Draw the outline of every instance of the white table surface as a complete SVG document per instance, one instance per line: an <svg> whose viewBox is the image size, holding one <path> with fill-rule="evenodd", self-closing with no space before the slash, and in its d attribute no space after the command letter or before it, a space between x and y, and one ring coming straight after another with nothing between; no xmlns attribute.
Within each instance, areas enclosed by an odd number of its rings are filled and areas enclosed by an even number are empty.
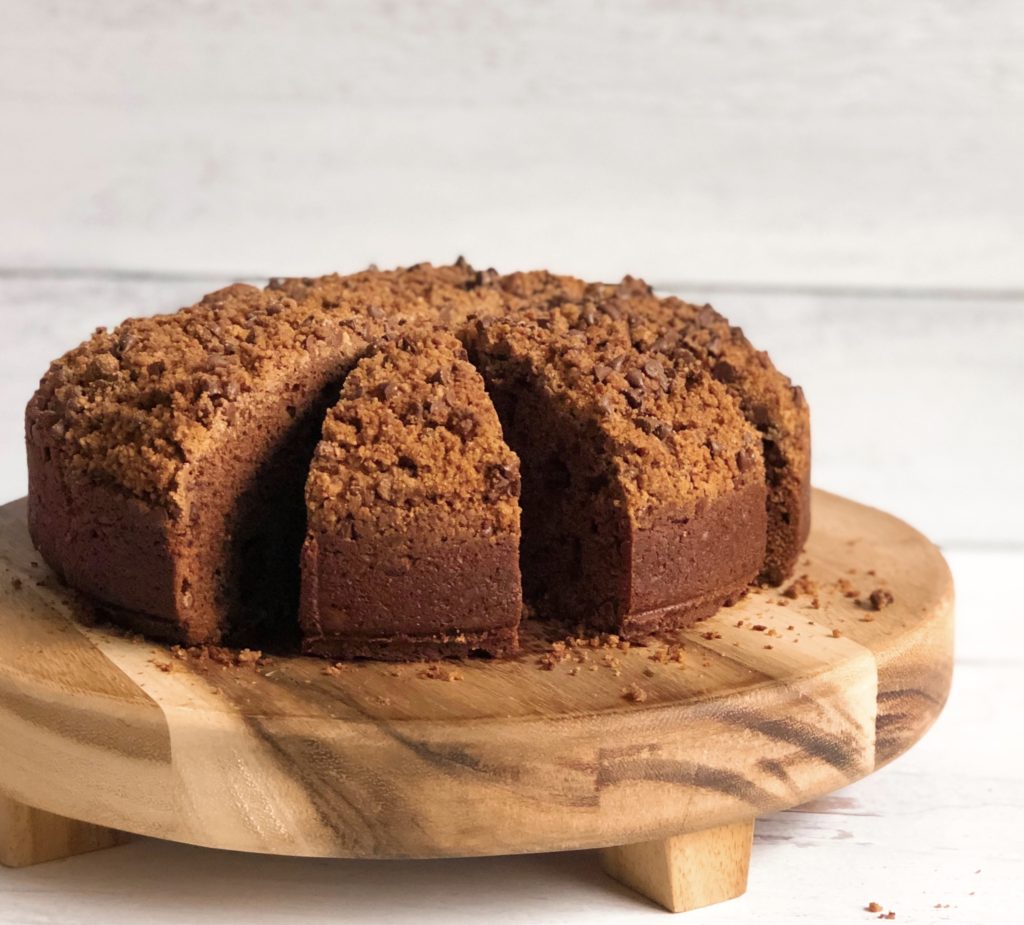
<svg viewBox="0 0 1024 925"><path fill-rule="evenodd" d="M684 295L710 299L751 334L808 391L815 426L816 484L892 510L940 541L954 570L958 597L957 661L952 697L937 724L919 745L884 770L821 801L759 821L747 894L736 901L688 914L688 922L868 922L865 904L876 900L906 923L1018 923L1024 890L1024 685L1024 608L1015 584L1024 573L1024 508L1019 475L1024 421L1017 405L1024 393L1024 298L721 288L709 293L690 287ZM19 923L135 923L388 922L630 922L666 920L664 913L605 878L591 853L435 862L354 862L249 856L141 840L116 849L18 871L0 870L0 925ZM31 272L0 276L0 309L5 325L0 381L0 500L17 497L25 490L21 411L47 361L100 324L113 324L128 314L173 309L215 285L206 279Z"/></svg>

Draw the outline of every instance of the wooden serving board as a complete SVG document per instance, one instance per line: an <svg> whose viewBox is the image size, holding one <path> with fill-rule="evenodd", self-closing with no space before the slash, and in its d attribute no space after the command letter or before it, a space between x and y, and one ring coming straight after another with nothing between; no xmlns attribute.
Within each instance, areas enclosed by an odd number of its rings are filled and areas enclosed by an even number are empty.
<svg viewBox="0 0 1024 925"><path fill-rule="evenodd" d="M816 491L813 533L796 574L807 574L814 591L791 598L763 589L678 636L676 646L570 647L564 660L540 658L548 649L535 639L518 660L403 665L363 662L334 669L317 659L280 657L241 667L176 658L169 648L80 623L82 604L40 563L27 535L23 500L0 508L0 788L0 862L23 863L111 844L121 831L234 850L323 857L428 858L602 848L609 872L672 909L690 908L743 892L753 819L819 796L870 773L911 746L937 717L947 696L953 661L953 594L950 573L938 550L920 534L888 514ZM865 600L874 588L890 590L895 601L876 613Z"/></svg>

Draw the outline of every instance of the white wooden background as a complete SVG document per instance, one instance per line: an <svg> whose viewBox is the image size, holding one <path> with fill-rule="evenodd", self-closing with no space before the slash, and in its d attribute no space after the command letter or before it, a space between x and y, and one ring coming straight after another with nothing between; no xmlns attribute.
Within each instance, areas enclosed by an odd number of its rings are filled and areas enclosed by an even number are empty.
<svg viewBox="0 0 1024 925"><path fill-rule="evenodd" d="M0 502L25 493L21 411L47 361L101 324L185 304L227 280L454 257L506 268L537 265L611 279L628 270L694 300L708 299L746 329L806 389L814 414L816 483L902 515L944 545L959 586L958 658L953 696L937 726L918 747L884 771L825 800L763 820L758 830L748 895L735 902L688 915L687 922L868 922L864 904L877 900L907 923L1017 923L1024 889L1024 608L1017 585L1024 569L1024 34L1024 4L1017 2L690 2L316 2L4 1L0 22ZM588 854L441 862L332 862L252 857L142 841L105 853L0 875L0 925L246 922L653 922L667 919L604 878Z"/></svg>
<svg viewBox="0 0 1024 925"><path fill-rule="evenodd" d="M715 0L616 2L612 0L434 0L430 1L230 0L4 0L0 10L0 233L7 264L250 273L304 272L366 262L437 261L465 249L482 262L555 266L585 274L635 273L661 279L1007 289L1024 286L1020 248L1024 219L1024 5L1016 0L832 0Z"/></svg>

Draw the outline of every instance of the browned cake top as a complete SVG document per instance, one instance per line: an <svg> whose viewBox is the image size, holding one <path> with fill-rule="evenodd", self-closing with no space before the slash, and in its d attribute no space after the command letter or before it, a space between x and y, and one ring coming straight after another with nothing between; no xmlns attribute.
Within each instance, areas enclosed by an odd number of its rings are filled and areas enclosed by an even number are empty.
<svg viewBox="0 0 1024 925"><path fill-rule="evenodd" d="M461 257L457 262L448 266L435 267L425 263L393 271L380 271L374 268L358 273L346 275L332 274L319 277L271 279L267 288L284 294L307 306L318 307L328 311L345 306L372 319L379 319L399 311L432 318L455 331L469 318L503 312L504 302L500 293L489 282L498 276L493 270L477 271Z"/></svg>
<svg viewBox="0 0 1024 925"><path fill-rule="evenodd" d="M657 299L643 282L628 277L619 285L593 284L544 272L516 273L502 277L490 270L478 272L462 260L449 267L418 266L387 272L372 269L347 276L275 280L264 290L240 283L206 296L199 304L170 315L128 320L111 332L103 330L52 364L30 408L28 419L35 440L56 452L67 474L116 485L146 500L174 504L182 470L216 445L242 407L262 401L279 401L292 376L312 366L337 370L337 378L387 332L406 322L438 323L457 333L483 320L488 340L508 339L518 353L531 357L539 377L580 415L596 415L639 506L680 496L715 497L743 475L742 466L761 467L760 454L751 451L751 431L736 406L770 437L779 429L797 432L807 424L801 393L717 313L673 299Z"/></svg>
<svg viewBox="0 0 1024 925"><path fill-rule="evenodd" d="M758 435L741 413L736 401L681 344L656 352L635 348L619 287L584 284L577 280L541 274L515 274L500 283L512 299L514 315L477 322L472 344L486 368L515 367L517 375L526 374L553 397L584 433L595 427L607 449L608 464L629 496L629 509L639 517L669 502L690 509L698 499L713 500L739 484L755 480L763 470Z"/></svg>
<svg viewBox="0 0 1024 925"><path fill-rule="evenodd" d="M265 400L264 392L286 389L288 377L311 364L335 364L341 371L390 325L404 318L433 317L443 313L462 319L493 309L500 297L477 284L477 273L462 261L452 267L436 268L426 265L386 272L371 270L345 277L274 281L264 290L240 283L210 294L196 305L173 314L128 320L113 331L99 329L92 338L52 363L29 410L28 420L37 440L54 448L68 474L113 484L147 500L172 503L182 469L203 455L217 431L229 427L234 413L248 401Z"/></svg>
<svg viewBox="0 0 1024 925"><path fill-rule="evenodd" d="M776 369L766 353L754 349L739 327L733 326L709 305L696 306L675 297L659 298L640 295L630 299L631 336L640 349L659 350L668 345L681 344L705 361L714 378L736 392L749 419L764 432L774 436L800 433L806 425L805 405L802 390Z"/></svg>
<svg viewBox="0 0 1024 925"><path fill-rule="evenodd" d="M406 534L419 530L440 531L439 540L463 536L494 536L518 530L518 460L502 439L501 428L478 371L469 363L461 343L445 331L430 330L402 333L382 341L372 354L362 359L347 377L338 403L328 414L306 487L311 526L350 538L369 532L373 535Z"/></svg>
<svg viewBox="0 0 1024 925"><path fill-rule="evenodd" d="M540 272L508 274L498 282L513 306L543 307L581 300L604 305L603 311L627 325L630 342L637 351L658 358L689 350L737 399L745 416L769 441L766 447L770 463L801 469L806 460L778 457L784 453L793 454L808 446L808 412L802 389L777 370L766 352L755 350L740 328L731 324L709 305L695 306L676 297L657 297L644 281L627 275L619 284L587 283L575 278Z"/></svg>

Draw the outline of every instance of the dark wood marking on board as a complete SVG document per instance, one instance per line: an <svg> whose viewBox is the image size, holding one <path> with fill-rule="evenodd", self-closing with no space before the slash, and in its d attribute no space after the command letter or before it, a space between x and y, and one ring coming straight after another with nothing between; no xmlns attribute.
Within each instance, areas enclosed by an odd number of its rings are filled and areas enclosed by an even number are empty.
<svg viewBox="0 0 1024 925"><path fill-rule="evenodd" d="M598 791L605 790L624 783L641 782L652 782L690 786L703 790L716 792L744 802L756 810L766 810L778 804L779 798L735 771L702 764L666 759L632 759L601 764L597 780Z"/></svg>
<svg viewBox="0 0 1024 925"><path fill-rule="evenodd" d="M766 758L758 760L757 765L759 769L775 778L781 782L788 785L792 783L791 776L782 761Z"/></svg>
<svg viewBox="0 0 1024 925"><path fill-rule="evenodd" d="M347 848L358 847L365 851L369 847L391 851L395 847L382 839L381 834L387 827L381 825L380 814L372 810L372 802L368 800L359 805L320 770L332 761L336 762L338 756L325 750L317 742L297 737L285 737L269 732L257 718L246 718L246 725L257 737L282 771L300 784L322 826L333 835L338 844ZM402 801L392 788L387 788L383 802L389 807L389 815L401 815ZM353 774L349 779L362 785L367 783L366 778L352 767ZM360 833L350 824L353 820L357 822ZM400 857L399 852L391 856ZM338 813L343 806L343 814Z"/></svg>
<svg viewBox="0 0 1024 925"><path fill-rule="evenodd" d="M852 734L839 736L830 734L820 728L790 717L772 719L746 711L725 710L720 715L722 721L758 732L770 739L792 745L809 756L819 759L837 770L845 772L856 766L861 753L861 744Z"/></svg>

